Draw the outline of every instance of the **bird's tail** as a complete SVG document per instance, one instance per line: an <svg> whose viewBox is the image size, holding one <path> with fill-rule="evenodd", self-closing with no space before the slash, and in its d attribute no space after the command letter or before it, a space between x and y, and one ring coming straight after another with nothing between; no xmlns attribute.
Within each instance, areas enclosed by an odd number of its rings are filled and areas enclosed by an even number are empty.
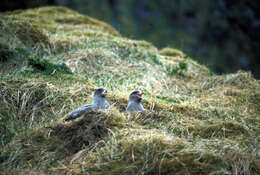
<svg viewBox="0 0 260 175"><path fill-rule="evenodd" d="M68 116L63 120L66 122L67 122L76 118L74 115L70 115Z"/></svg>
<svg viewBox="0 0 260 175"><path fill-rule="evenodd" d="M68 121L73 120L83 115L86 111L91 109L91 105L86 105L84 106L79 108L74 111L66 118L63 120L67 122Z"/></svg>

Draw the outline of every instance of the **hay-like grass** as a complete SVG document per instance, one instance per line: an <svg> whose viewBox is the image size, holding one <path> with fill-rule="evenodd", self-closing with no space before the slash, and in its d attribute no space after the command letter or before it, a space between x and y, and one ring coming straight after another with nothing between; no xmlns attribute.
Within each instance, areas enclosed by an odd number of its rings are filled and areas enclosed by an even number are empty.
<svg viewBox="0 0 260 175"><path fill-rule="evenodd" d="M175 57L184 57L184 55L182 51L176 49L170 48L163 48L163 49L159 51L160 55L170 56Z"/></svg>
<svg viewBox="0 0 260 175"><path fill-rule="evenodd" d="M44 7L40 8L1 13L0 26L0 129L0 169L3 174L140 174L248 174L255 175L260 173L259 153L260 149L260 119L260 82L254 78L250 72L240 72L224 75L214 75L204 66L199 64L180 51L169 48L159 50L151 44L145 41L139 41L121 37L119 33L109 25L63 7ZM98 87L104 87L108 89L107 99L111 105L110 110L91 111L71 122L64 123L63 119L71 112L79 107L92 102L93 98L93 91ZM129 94L136 89L144 91L143 102L146 111L139 113L130 114L125 111L128 101Z"/></svg>
<svg viewBox="0 0 260 175"><path fill-rule="evenodd" d="M132 130L124 130L119 134L115 135L111 135L110 139L105 141L104 146L95 149L95 151L87 149L75 155L72 159L70 166L58 169L54 169L55 171L68 172L72 166L76 173L90 173L99 174L106 173L117 174L121 173L130 174L161 174L190 173L194 174L198 173L203 174L207 174L218 170L221 166L225 166L225 164L221 158L211 153L204 153L197 150L189 151L188 148L190 143L183 139L166 136L155 130L148 131L137 129ZM82 162L82 166L78 166L78 162Z"/></svg>
<svg viewBox="0 0 260 175"><path fill-rule="evenodd" d="M87 112L84 116L70 123L66 123L62 122L55 124L46 125L33 130L23 135L19 135L15 137L9 147L6 147L1 154L1 158L4 159L4 164L10 167L26 167L25 162L34 165L41 164L48 167L52 166L57 165L59 161L63 162L70 156L85 148L87 148L95 144L103 139L107 136L109 132L115 131L125 126L125 117L113 108L108 111L91 111ZM11 152L15 150L18 150L13 154Z"/></svg>

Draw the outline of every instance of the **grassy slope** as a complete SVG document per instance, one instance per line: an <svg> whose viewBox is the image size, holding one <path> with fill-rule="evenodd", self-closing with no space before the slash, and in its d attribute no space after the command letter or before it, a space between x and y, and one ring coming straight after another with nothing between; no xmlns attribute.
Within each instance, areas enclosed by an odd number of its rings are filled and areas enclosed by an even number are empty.
<svg viewBox="0 0 260 175"><path fill-rule="evenodd" d="M0 118L1 144L0 167L3 174L58 174L62 173L75 174L207 174L258 174L260 170L260 83L247 72L241 72L220 76L212 74L206 67L198 64L182 52L168 47L160 51L152 45L144 41L137 41L122 37L113 28L106 24L62 7L44 7L37 9L32 9L1 14L0 21L0 74ZM63 123L64 117L74 109L92 101L92 91L99 86L106 87L109 91L108 99L114 106L108 111L91 112L71 123ZM144 106L148 110L129 119L125 110L129 93L136 88L145 91Z"/></svg>

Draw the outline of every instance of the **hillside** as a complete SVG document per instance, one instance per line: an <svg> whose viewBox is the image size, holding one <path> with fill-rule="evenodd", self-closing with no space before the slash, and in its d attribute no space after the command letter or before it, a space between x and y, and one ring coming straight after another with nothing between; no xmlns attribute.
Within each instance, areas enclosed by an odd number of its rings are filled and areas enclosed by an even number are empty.
<svg viewBox="0 0 260 175"><path fill-rule="evenodd" d="M215 75L206 67L197 63L183 52L172 48L166 48L159 50L151 44L145 41L138 41L123 37L109 25L87 16L82 15L63 7L44 7L35 9L2 13L0 17L0 123L1 141L0 168L2 174L143 174L147 175L156 174L260 174L260 81L255 79L250 72L240 72L224 75ZM75 122L64 123L63 119L73 110L93 100L92 93L96 87L104 87L108 89L108 101L113 104L111 108L105 111L89 112L83 117L78 118ZM130 119L125 111L127 105L128 95L135 89L141 89L145 93L143 102L146 112L141 113Z"/></svg>

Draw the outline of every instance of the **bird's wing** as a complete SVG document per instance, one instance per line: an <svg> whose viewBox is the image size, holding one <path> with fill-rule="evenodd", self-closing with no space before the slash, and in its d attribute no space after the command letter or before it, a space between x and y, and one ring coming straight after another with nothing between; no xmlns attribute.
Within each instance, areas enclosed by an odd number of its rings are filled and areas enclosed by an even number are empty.
<svg viewBox="0 0 260 175"><path fill-rule="evenodd" d="M111 106L110 105L106 100L105 105L105 109L107 109Z"/></svg>
<svg viewBox="0 0 260 175"><path fill-rule="evenodd" d="M127 107L126 110L127 111L135 111L135 107L133 103L131 102L129 102Z"/></svg>
<svg viewBox="0 0 260 175"><path fill-rule="evenodd" d="M65 120L66 121L74 120L75 119L79 117L85 113L86 111L90 110L95 109L95 106L93 104L89 104L78 108L71 113Z"/></svg>
<svg viewBox="0 0 260 175"><path fill-rule="evenodd" d="M139 111L145 111L145 110L142 104L140 104L139 107Z"/></svg>
<svg viewBox="0 0 260 175"><path fill-rule="evenodd" d="M141 104L134 103L130 102L127 107L126 110L127 111L131 112L134 111L144 111L145 110Z"/></svg>

